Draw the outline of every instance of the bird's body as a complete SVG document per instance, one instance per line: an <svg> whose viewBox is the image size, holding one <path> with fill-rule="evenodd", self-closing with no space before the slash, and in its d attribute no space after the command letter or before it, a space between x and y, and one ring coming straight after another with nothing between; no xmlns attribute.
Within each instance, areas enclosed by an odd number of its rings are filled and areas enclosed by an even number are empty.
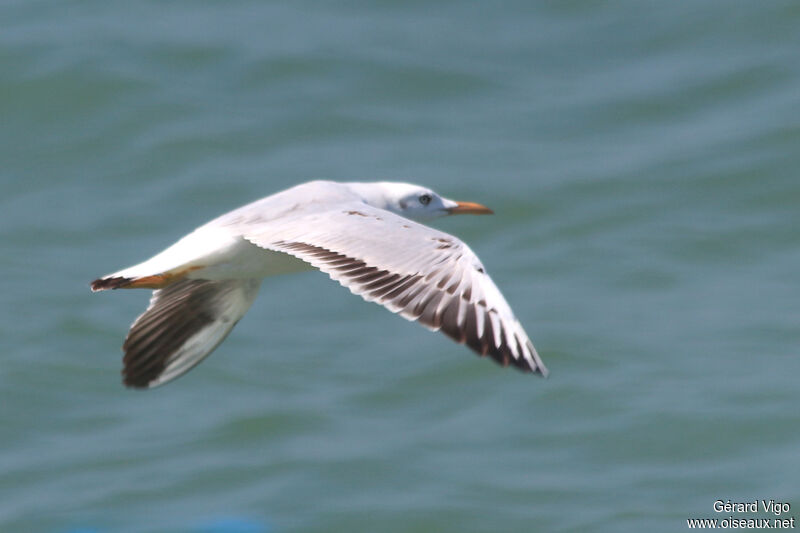
<svg viewBox="0 0 800 533"><path fill-rule="evenodd" d="M546 369L517 319L473 252L459 239L411 220L428 220L449 214L492 212L479 204L446 200L429 189L405 183L344 183L313 181L282 191L225 214L200 227L151 259L92 282L92 291L121 288L155 288L149 308L134 323L124 343L124 384L147 389L177 378L210 354L251 306L264 277L318 268L368 301L374 301L407 318L444 333L505 365L513 364L520 369L546 375Z"/></svg>

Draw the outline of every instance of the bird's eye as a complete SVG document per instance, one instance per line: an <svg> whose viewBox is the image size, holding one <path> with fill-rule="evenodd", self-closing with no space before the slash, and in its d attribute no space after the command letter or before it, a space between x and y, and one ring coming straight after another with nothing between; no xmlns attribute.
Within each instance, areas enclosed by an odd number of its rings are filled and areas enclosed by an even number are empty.
<svg viewBox="0 0 800 533"><path fill-rule="evenodd" d="M424 194L419 197L419 201L423 206L428 205L431 201L431 196L428 194Z"/></svg>

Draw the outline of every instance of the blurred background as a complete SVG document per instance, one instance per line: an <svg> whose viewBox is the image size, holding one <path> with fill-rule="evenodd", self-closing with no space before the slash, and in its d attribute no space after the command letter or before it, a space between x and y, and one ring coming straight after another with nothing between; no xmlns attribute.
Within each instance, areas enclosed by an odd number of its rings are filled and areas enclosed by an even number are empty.
<svg viewBox="0 0 800 533"><path fill-rule="evenodd" d="M800 509L800 358L800 210L800 5L793 1L614 2L260 2L255 0L138 2L4 0L0 13L0 531L53 533L180 532L676 531L687 528L686 518L715 517L714 500L777 499ZM315 177L342 180L402 179L430 186L445 196L484 203L497 211L494 217L455 217L436 224L470 243L508 299L552 373L547 381L498 367L464 348L361 300L317 272L266 280L256 304L214 355L184 378L159 390L129 391L120 386L121 344L130 323L148 304L146 291L90 294L88 281L153 255L196 226L242 204Z"/></svg>

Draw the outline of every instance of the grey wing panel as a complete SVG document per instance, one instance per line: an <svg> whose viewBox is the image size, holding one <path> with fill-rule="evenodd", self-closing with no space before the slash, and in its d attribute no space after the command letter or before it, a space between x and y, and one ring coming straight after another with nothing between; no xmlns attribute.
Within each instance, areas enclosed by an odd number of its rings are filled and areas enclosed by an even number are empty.
<svg viewBox="0 0 800 533"><path fill-rule="evenodd" d="M466 344L480 355L489 355L499 363L546 375L547 370L520 323L472 250L456 237L361 203L305 214L281 224L273 224L247 232L244 238L264 248L286 252L306 261L365 299L378 303L408 319L417 321L432 330L439 330L458 342Z"/></svg>

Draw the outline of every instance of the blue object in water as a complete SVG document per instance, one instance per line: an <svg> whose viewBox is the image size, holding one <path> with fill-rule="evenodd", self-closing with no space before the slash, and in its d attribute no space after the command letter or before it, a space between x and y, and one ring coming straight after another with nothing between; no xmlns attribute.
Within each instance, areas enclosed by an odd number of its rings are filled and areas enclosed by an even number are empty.
<svg viewBox="0 0 800 533"><path fill-rule="evenodd" d="M270 528L266 525L250 519L244 518L221 518L212 520L199 524L193 531L196 533L270 533Z"/></svg>

